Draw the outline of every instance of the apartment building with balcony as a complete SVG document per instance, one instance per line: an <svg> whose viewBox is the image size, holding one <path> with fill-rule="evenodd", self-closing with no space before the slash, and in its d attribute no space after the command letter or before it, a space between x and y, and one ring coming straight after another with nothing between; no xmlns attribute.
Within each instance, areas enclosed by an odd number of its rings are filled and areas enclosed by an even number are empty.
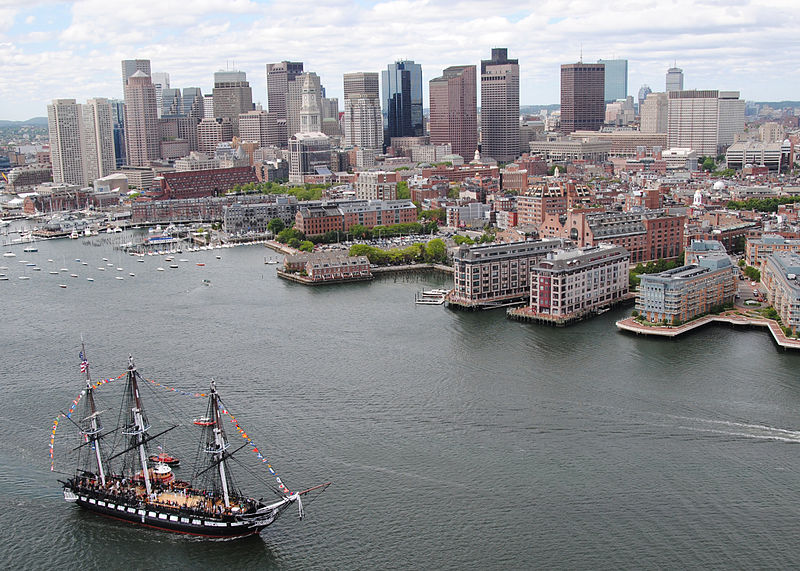
<svg viewBox="0 0 800 571"><path fill-rule="evenodd" d="M736 271L728 256L700 258L697 264L686 265L656 274L642 274L636 301L636 310L647 320L653 323L664 321L670 324L689 320L709 312L713 308L733 301L736 290Z"/></svg>
<svg viewBox="0 0 800 571"><path fill-rule="evenodd" d="M629 285L628 268L630 261L630 255L624 248L609 244L551 251L534 265L531 271L530 298L529 307L532 314L564 319L588 314L610 306L619 301L627 294Z"/></svg>
<svg viewBox="0 0 800 571"><path fill-rule="evenodd" d="M745 256L747 264L751 266L758 267L772 254L781 253L800 253L800 240L796 239L788 239L776 234L765 234L761 238L755 239L747 239Z"/></svg>
<svg viewBox="0 0 800 571"><path fill-rule="evenodd" d="M487 308L526 302L530 296L530 273L535 264L549 252L564 247L570 242L560 239L527 241L459 247L454 254L454 288L447 301L449 307L469 309Z"/></svg>
<svg viewBox="0 0 800 571"><path fill-rule="evenodd" d="M767 291L767 301L778 313L781 319L781 324L785 327L790 327L795 335L800 327L800 269L800 255L792 252L781 252L769 256L763 264L761 279Z"/></svg>

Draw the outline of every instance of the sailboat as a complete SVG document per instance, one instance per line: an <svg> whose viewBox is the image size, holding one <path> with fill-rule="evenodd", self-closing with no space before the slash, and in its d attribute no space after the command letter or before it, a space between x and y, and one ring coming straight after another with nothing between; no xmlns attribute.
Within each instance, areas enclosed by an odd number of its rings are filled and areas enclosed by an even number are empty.
<svg viewBox="0 0 800 571"><path fill-rule="evenodd" d="M248 444L232 451L223 426L223 415L229 415L212 379L204 417L209 421L195 430L200 432L197 464L189 481L177 479L171 468L150 450L151 442L178 425L168 426L153 436L140 391L140 385L145 381L139 374L130 355L125 379L126 384L119 419L120 425L113 430L105 431L94 395L99 383L92 384L89 374L89 365L81 351L81 369L85 374L86 385L83 414L76 424L81 442L76 449L78 460L75 474L62 482L65 500L97 513L117 519L173 532L219 538L234 538L257 534L272 523L293 504L297 504L301 519L303 515L302 497L311 492L322 492L329 486L330 482L292 493L277 476L278 487L271 489L279 496L274 502L256 498L240 491L234 483L228 461ZM106 442L116 438L120 450L113 448Z"/></svg>

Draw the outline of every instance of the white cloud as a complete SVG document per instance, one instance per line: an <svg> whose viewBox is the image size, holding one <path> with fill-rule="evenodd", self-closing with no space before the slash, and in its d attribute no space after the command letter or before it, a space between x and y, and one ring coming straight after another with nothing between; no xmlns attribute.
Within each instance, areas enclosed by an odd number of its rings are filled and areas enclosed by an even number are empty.
<svg viewBox="0 0 800 571"><path fill-rule="evenodd" d="M170 72L172 85L211 88L213 72L231 62L248 73L256 101L266 102L264 64L285 59L303 61L307 70L318 72L330 96L341 96L342 72L380 70L397 58L410 58L422 64L426 81L451 64L479 64L492 47L509 47L509 56L520 60L522 103L558 102L560 64L578 60L582 49L585 61L616 57L629 59L629 93L635 95L642 82L663 89L665 71L675 60L685 70L687 87L740 89L746 99L797 99L798 80L792 72L798 18L794 0L615 0L599 3L595 0L485 1L384 0L365 7L356 0L299 0L266 4L253 0L144 0L136 1L78 0L71 4L71 19L53 33L51 27L15 34L13 29L0 32L0 41L10 41L12 48L0 50L0 77L23 77L11 87L0 85L0 118L20 118L44 114L46 102L55 97L121 96L120 60L138 57L151 58L153 70ZM0 16L10 22L20 12L19 3L0 0Z"/></svg>

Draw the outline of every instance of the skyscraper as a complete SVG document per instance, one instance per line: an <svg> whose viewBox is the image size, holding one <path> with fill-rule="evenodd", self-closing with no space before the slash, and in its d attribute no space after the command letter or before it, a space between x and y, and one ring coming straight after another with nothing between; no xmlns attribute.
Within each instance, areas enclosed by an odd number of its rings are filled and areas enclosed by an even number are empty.
<svg viewBox="0 0 800 571"><path fill-rule="evenodd" d="M204 118L204 97L200 88L192 87L187 88L183 88L181 99L181 114L198 119L198 121Z"/></svg>
<svg viewBox="0 0 800 571"><path fill-rule="evenodd" d="M500 162L513 161L519 154L520 129L519 124L520 115L519 108L519 67L517 59L507 59L507 48L492 48L490 60L481 60L481 152L486 157L490 157Z"/></svg>
<svg viewBox="0 0 800 571"><path fill-rule="evenodd" d="M123 87L123 93L129 77L133 75L137 71L141 71L147 75L151 75L151 67L150 60L144 59L136 59L132 60L122 60L121 64Z"/></svg>
<svg viewBox="0 0 800 571"><path fill-rule="evenodd" d="M238 118L240 114L245 113L253 109L252 90L246 78L246 73L241 71L219 71L214 74L213 102L214 118L230 118L234 136L238 136Z"/></svg>
<svg viewBox="0 0 800 571"><path fill-rule="evenodd" d="M637 98L638 102L639 109L639 113L641 113L641 107L645 100L648 94L652 93L652 89L647 84L643 84L639 89Z"/></svg>
<svg viewBox="0 0 800 571"><path fill-rule="evenodd" d="M316 98L317 104L322 100L324 91L321 84L319 76L313 72L305 72L295 77L293 81L287 83L288 92L286 100L287 114L286 124L288 136L301 132L301 109L303 105L303 99L304 87L308 81L308 87Z"/></svg>
<svg viewBox="0 0 800 571"><path fill-rule="evenodd" d="M289 95L289 83L293 83L298 76L303 73L303 62L298 62L283 61L278 63L266 64L268 109L270 113L275 113L278 121L282 125L286 125L288 114L287 100ZM281 146L288 146L288 135L282 137L282 141Z"/></svg>
<svg viewBox="0 0 800 571"><path fill-rule="evenodd" d="M112 112L113 134L114 139L115 165L118 169L126 163L126 149L124 129L124 100L113 99L110 101Z"/></svg>
<svg viewBox="0 0 800 571"><path fill-rule="evenodd" d="M160 96L160 104L159 101L159 95L157 89L157 106L159 106L159 118L166 116L182 115L183 104L181 90L177 88L162 88Z"/></svg>
<svg viewBox="0 0 800 571"><path fill-rule="evenodd" d="M560 131L565 134L580 130L599 131L602 127L605 117L605 67L603 63L596 64L580 63L561 65L561 122Z"/></svg>
<svg viewBox="0 0 800 571"><path fill-rule="evenodd" d="M597 62L605 65L604 101L608 103L627 98L628 94L628 60L623 59L605 60L601 59Z"/></svg>
<svg viewBox="0 0 800 571"><path fill-rule="evenodd" d="M114 132L111 102L105 98L88 99L82 110L82 126L84 141L84 160L86 172L86 184L91 184L97 179L111 174L115 169L116 165L114 147Z"/></svg>
<svg viewBox="0 0 800 571"><path fill-rule="evenodd" d="M347 145L377 152L381 149L383 142L383 120L381 110L379 90L379 76L377 72L345 73L343 77L344 95L344 136Z"/></svg>
<svg viewBox="0 0 800 571"><path fill-rule="evenodd" d="M430 105L430 118L429 127L431 144L436 145L451 143L452 152L468 160L473 156L477 147L477 91L476 66L471 65L453 66L443 70L442 76L429 81Z"/></svg>
<svg viewBox="0 0 800 571"><path fill-rule="evenodd" d="M133 166L149 166L150 162L160 158L160 140L155 92L150 76L139 70L128 78L125 90L125 123L127 164Z"/></svg>
<svg viewBox="0 0 800 571"><path fill-rule="evenodd" d="M714 156L732 143L735 134L744 131L744 114L745 102L739 99L739 92L729 92L713 90L685 90L668 92L668 146L694 149L699 155Z"/></svg>
<svg viewBox="0 0 800 571"><path fill-rule="evenodd" d="M684 83L683 71L681 68L673 67L668 69L666 76L666 92L675 91L682 91Z"/></svg>
<svg viewBox="0 0 800 571"><path fill-rule="evenodd" d="M154 72L150 75L155 89L158 112L159 119L162 115L163 109L163 91L170 89L169 74L165 72Z"/></svg>
<svg viewBox="0 0 800 571"><path fill-rule="evenodd" d="M384 143L388 147L391 137L420 136L424 134L422 107L422 75L421 66L410 59L389 64L382 74L383 91Z"/></svg>
<svg viewBox="0 0 800 571"><path fill-rule="evenodd" d="M87 184L83 158L83 140L81 126L82 119L81 112L81 106L77 104L75 99L55 99L47 108L51 158L54 183L67 183L82 186Z"/></svg>
<svg viewBox="0 0 800 571"><path fill-rule="evenodd" d="M56 99L48 107L48 123L50 138L51 158L54 181L58 183L66 183L84 186L92 184L94 180L112 173L116 166L114 147L114 135L111 103L107 98L89 99L85 105L77 104L74 99Z"/></svg>
<svg viewBox="0 0 800 571"><path fill-rule="evenodd" d="M316 89L311 78L312 74L304 74L305 76L302 84L301 99L302 101L299 114L300 127L299 132L304 133L316 133L321 132L322 116Z"/></svg>
<svg viewBox="0 0 800 571"><path fill-rule="evenodd" d="M668 123L668 93L649 93L640 107L640 129L642 133L667 133Z"/></svg>

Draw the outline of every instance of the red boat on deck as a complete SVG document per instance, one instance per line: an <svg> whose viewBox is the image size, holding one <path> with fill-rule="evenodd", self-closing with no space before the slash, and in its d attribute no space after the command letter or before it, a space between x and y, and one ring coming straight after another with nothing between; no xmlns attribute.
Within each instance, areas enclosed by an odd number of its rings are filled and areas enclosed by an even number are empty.
<svg viewBox="0 0 800 571"><path fill-rule="evenodd" d="M167 453L161 452L161 453L148 456L149 461L156 463L162 463L166 465L171 467L175 467L179 465L181 460L168 454Z"/></svg>

